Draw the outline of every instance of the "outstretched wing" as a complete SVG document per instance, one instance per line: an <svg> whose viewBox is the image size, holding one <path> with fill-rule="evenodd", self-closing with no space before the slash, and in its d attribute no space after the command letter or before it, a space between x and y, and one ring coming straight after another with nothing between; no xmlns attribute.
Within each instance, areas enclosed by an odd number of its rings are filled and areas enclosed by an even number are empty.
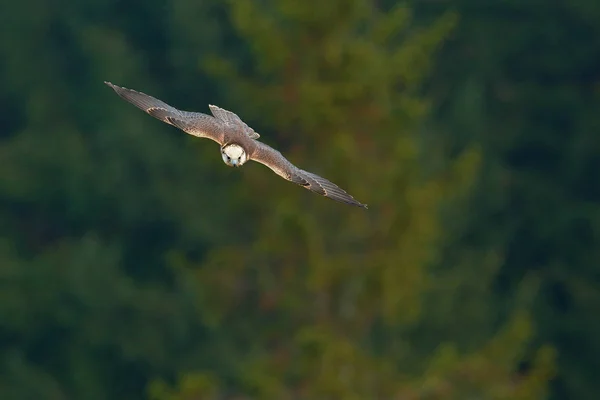
<svg viewBox="0 0 600 400"><path fill-rule="evenodd" d="M209 105L210 110L215 117L225 123L226 125L231 126L241 125L244 132L252 139L257 139L261 136L257 133L245 123L241 119L238 115L230 111L226 110L214 105Z"/></svg>
<svg viewBox="0 0 600 400"><path fill-rule="evenodd" d="M359 202L346 192L333 183L319 176L300 169L295 166L284 157L280 152L261 142L257 142L256 149L250 157L250 159L265 165L277 174L285 179L321 195L343 203L367 209L367 205Z"/></svg>
<svg viewBox="0 0 600 400"><path fill-rule="evenodd" d="M175 108L149 95L128 88L120 87L105 81L104 83L110 87L122 98L154 117L164 122L174 126L192 135L199 137L208 138L222 144L224 136L223 124L215 118L209 115L201 113L182 111Z"/></svg>

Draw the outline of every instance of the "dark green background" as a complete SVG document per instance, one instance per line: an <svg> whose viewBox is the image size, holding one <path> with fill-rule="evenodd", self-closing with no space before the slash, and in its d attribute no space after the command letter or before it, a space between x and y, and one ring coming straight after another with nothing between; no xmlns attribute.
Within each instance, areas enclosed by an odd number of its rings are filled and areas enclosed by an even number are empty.
<svg viewBox="0 0 600 400"><path fill-rule="evenodd" d="M397 399L595 399L600 391L600 5L596 0L551 1L519 0L393 1L341 0L324 1L114 0L64 1L21 0L0 2L0 399ZM255 162L234 170L223 165L214 142L195 139L155 120L116 97L103 80L152 94L181 109L208 112L208 103L233 110L295 164L333 180L370 207L367 211L338 204L288 183Z"/></svg>

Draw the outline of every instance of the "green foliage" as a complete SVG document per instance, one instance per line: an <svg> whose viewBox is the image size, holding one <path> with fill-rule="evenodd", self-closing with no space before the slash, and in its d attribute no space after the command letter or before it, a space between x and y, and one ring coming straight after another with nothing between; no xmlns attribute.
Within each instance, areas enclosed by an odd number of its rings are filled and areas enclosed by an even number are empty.
<svg viewBox="0 0 600 400"><path fill-rule="evenodd" d="M600 226L600 186L597 177L600 150L598 137L600 98L598 87L598 49L600 45L600 3L586 0L541 6L534 2L497 2L484 8L478 0L460 0L452 3L462 17L451 44L445 48L431 84L436 96L435 119L437 130L444 133L436 138L445 142L450 150L476 141L482 149L483 161L480 175L461 229L457 230L455 248L477 250L488 246L503 255L495 280L501 302L511 302L525 279L535 278L540 291L532 300L535 324L539 327L536 342L556 345L561 360L553 388L554 399L595 398L600 391L597 372L600 368L600 322L596 311L600 305L600 294L597 265L600 256L597 231ZM416 2L421 21L445 12L444 8L422 7Z"/></svg>
<svg viewBox="0 0 600 400"><path fill-rule="evenodd" d="M554 15L522 2L508 2L502 6L541 17L538 25L495 23L493 11L469 14L470 7L460 8L460 17L444 8L431 19L420 11L423 5L387 1L193 0L129 2L106 0L64 3L27 0L0 3L0 107L0 317L0 399L153 399L157 400L226 399L544 399L557 364L570 394L593 393L589 369L594 363L595 308L594 265L597 255L592 234L553 234L583 218L594 226L596 190L581 177L593 172L597 99L590 51L552 57L552 47L536 47L554 37L542 27L561 28L558 13L576 21L559 35L566 50L571 31L586 46L593 44L595 6L583 0ZM143 91L183 109L206 111L209 102L234 110L298 166L329 178L370 206L369 211L348 207L305 191L254 162L239 170L224 168L214 144L187 136L125 104L101 83L105 80ZM554 150L564 148L565 173L551 162L539 181L536 170L521 167L507 175L524 146L544 147L547 132ZM537 299L558 281L570 296L566 314L554 316L555 307ZM586 326L580 367L558 336L565 333L577 338ZM552 263L546 272L520 275L516 272L532 265L530 254L545 254ZM513 67L518 51L544 55ZM522 193L532 196L516 209L503 208ZM567 76L569 85L546 85L542 80ZM578 200L556 189L554 181L573 188ZM483 218L499 208L515 218ZM562 131L579 132L575 141L560 140ZM509 282L508 295L494 285ZM558 118L536 124L541 114ZM545 344L549 340L559 344L559 353ZM430 110L443 123L431 124ZM443 44L442 62L433 62ZM562 109L570 116L564 129ZM520 86L520 70L529 78Z"/></svg>
<svg viewBox="0 0 600 400"><path fill-rule="evenodd" d="M381 398L463 399L470 396L500 399L544 399L546 382L552 374L552 350L541 349L531 370L519 377L517 369L532 334L529 318L517 315L495 336L488 318L469 320L475 330L485 330L487 336L457 328L455 338L441 330L429 333L441 347L428 349L419 335L428 319L429 299L452 304L461 292L437 287L430 266L441 262L438 250L445 239L439 210L451 199L464 197L480 160L477 151L467 151L438 176L426 177L416 131L428 105L419 94L433 54L455 22L451 13L427 28L415 29L408 7L401 5L386 13L366 1L301 3L293 1L264 2L234 1L229 3L233 25L248 44L252 68L244 68L238 61L216 56L208 57L202 65L222 82L232 104L243 110L242 117L260 125L263 140L296 143L284 150L291 160L305 168L318 163L322 173L370 204L369 212L344 208L293 187L262 171L247 168L242 196L253 205L253 235L246 243L214 249L207 260L199 265L179 256L173 259L175 269L195 277L203 288L202 308L231 352L229 362L236 373L222 377L197 372L187 375L171 390L158 383L149 389L156 400L239 398L321 398L350 399ZM472 297L476 301L490 303L489 285ZM467 341L478 338L471 346L454 347L453 340Z"/></svg>

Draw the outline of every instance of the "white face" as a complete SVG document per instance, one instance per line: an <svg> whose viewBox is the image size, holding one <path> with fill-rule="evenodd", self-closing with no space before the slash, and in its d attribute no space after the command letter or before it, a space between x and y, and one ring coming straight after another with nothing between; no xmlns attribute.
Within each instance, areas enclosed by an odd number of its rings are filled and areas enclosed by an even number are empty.
<svg viewBox="0 0 600 400"><path fill-rule="evenodd" d="M222 157L224 162L229 166L235 167L239 167L243 165L247 161L247 157L246 153L242 147L235 144L224 146L221 150Z"/></svg>

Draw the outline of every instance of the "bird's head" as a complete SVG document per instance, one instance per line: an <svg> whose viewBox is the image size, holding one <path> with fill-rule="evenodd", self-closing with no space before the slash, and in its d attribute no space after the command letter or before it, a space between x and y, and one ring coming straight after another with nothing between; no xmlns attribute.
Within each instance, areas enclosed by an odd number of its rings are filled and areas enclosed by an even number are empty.
<svg viewBox="0 0 600 400"><path fill-rule="evenodd" d="M247 155L244 149L240 146L236 144L229 144L221 147L221 152L223 161L229 166L235 167L239 167L243 165L247 160Z"/></svg>

